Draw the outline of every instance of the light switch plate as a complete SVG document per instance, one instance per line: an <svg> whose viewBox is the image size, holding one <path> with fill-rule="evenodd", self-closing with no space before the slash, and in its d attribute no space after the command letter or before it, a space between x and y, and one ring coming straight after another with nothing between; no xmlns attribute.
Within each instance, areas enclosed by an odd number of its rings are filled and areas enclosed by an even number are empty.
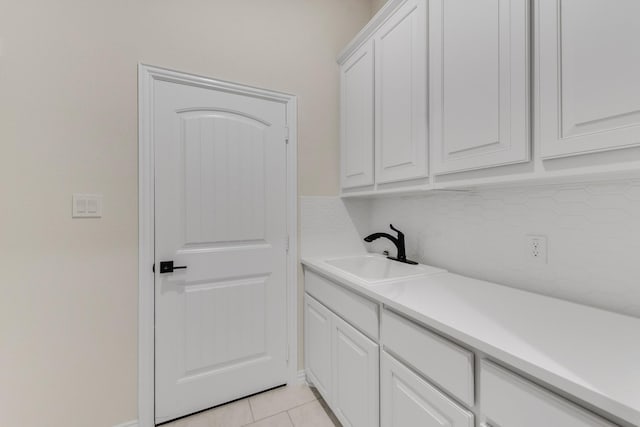
<svg viewBox="0 0 640 427"><path fill-rule="evenodd" d="M102 217L102 195L98 194L73 194L72 201L72 218L98 218Z"/></svg>

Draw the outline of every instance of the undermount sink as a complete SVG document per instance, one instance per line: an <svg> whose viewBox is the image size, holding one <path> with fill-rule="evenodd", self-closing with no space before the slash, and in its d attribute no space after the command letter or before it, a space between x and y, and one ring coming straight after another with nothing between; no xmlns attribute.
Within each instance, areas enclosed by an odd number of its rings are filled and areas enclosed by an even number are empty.
<svg viewBox="0 0 640 427"><path fill-rule="evenodd" d="M446 272L446 270L421 264L415 265L406 264L396 261L391 260L379 255L361 255L341 258L330 259L325 261L329 265L369 283L376 283L405 278Z"/></svg>

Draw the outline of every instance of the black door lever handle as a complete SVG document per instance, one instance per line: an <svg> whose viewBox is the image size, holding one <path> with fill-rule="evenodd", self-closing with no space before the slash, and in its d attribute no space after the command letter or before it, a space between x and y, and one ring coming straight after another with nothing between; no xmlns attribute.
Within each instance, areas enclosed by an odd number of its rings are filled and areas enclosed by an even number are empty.
<svg viewBox="0 0 640 427"><path fill-rule="evenodd" d="M177 269L185 269L188 267L186 266L174 266L174 261L161 261L160 264L160 274L165 273L170 273Z"/></svg>

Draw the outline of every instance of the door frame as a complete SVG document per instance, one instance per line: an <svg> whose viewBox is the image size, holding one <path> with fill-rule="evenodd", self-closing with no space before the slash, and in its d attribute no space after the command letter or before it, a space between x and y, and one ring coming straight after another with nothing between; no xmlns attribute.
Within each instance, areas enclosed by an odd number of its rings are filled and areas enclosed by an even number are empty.
<svg viewBox="0 0 640 427"><path fill-rule="evenodd" d="M155 286L152 268L154 261L154 168L153 121L154 81L159 80L219 90L231 93L256 97L282 103L286 108L286 122L289 132L286 150L287 155L286 166L286 199L287 231L289 236L286 273L287 281L287 339L288 383L293 383L299 380L297 369L298 358L297 311L298 278L297 271L297 99L295 95L252 87L138 63L138 159L139 175L138 180L139 220L138 285L138 427L155 427L155 379L154 296Z"/></svg>

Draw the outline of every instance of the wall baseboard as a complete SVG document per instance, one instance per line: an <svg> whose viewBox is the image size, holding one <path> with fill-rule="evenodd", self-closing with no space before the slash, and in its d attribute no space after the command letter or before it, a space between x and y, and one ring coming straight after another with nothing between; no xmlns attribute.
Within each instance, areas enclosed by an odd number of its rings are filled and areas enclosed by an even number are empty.
<svg viewBox="0 0 640 427"><path fill-rule="evenodd" d="M303 383L307 382L306 377L306 372L304 369L299 371L298 372L295 379L296 383Z"/></svg>
<svg viewBox="0 0 640 427"><path fill-rule="evenodd" d="M132 420L134 421L130 421L113 426L115 427L138 427L138 421L136 420Z"/></svg>

